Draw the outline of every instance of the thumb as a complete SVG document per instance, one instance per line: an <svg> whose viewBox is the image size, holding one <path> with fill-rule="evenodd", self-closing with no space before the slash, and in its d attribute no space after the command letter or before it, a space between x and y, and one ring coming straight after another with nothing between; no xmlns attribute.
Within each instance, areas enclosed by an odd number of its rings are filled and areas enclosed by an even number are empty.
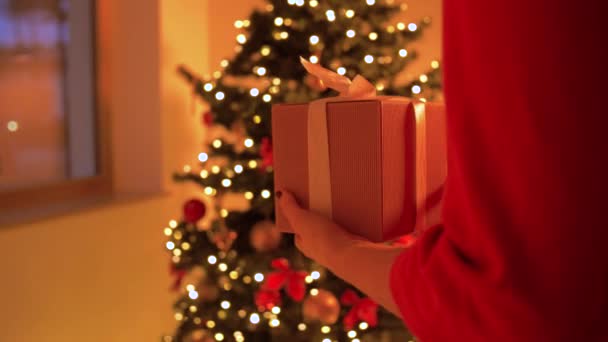
<svg viewBox="0 0 608 342"><path fill-rule="evenodd" d="M292 230L296 230L298 225L299 219L303 210L302 209L295 198L291 192L284 190L280 190L276 192L276 196L279 208L284 217L286 218Z"/></svg>

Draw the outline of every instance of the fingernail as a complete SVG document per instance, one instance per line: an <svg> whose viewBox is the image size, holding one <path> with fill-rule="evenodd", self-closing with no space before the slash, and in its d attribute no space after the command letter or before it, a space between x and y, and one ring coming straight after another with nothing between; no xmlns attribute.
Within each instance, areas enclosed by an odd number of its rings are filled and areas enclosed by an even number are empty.
<svg viewBox="0 0 608 342"><path fill-rule="evenodd" d="M275 195L279 200L281 198L282 194L282 192L281 191L277 191L276 190Z"/></svg>

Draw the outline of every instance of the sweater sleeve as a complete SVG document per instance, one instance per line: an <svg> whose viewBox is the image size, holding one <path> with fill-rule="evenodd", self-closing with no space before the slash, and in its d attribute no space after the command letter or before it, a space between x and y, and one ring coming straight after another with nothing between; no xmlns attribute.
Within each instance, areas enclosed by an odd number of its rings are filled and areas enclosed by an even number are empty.
<svg viewBox="0 0 608 342"><path fill-rule="evenodd" d="M448 176L444 198L443 223L428 230L415 244L396 259L391 272L391 290L407 326L424 342L464 341L476 342L608 341L608 218L608 132L606 103L607 54L601 26L606 12L601 2L584 0L573 3L551 0L516 0L507 2L482 0L444 0L444 76L448 126Z"/></svg>

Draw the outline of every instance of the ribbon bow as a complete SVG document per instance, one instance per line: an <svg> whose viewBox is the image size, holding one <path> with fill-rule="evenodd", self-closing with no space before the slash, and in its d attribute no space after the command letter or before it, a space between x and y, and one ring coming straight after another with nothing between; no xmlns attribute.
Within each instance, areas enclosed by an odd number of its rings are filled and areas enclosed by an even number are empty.
<svg viewBox="0 0 608 342"><path fill-rule="evenodd" d="M300 56L300 60L303 66L308 72L310 74L318 78L322 83L324 85L339 92L341 97L361 98L368 97L376 96L376 90L373 84L372 84L362 76L358 75L351 81L347 76L340 75L317 64L312 63Z"/></svg>
<svg viewBox="0 0 608 342"><path fill-rule="evenodd" d="M305 282L306 272L302 271L297 271L290 268L289 261L284 258L280 258L273 260L271 264L272 268L276 270L268 275L264 284L263 288L267 290L278 291L284 288L287 294L295 301L300 301L304 298L306 290Z"/></svg>
<svg viewBox="0 0 608 342"><path fill-rule="evenodd" d="M351 310L346 314L343 320L343 323L346 330L351 330L357 322L364 322L368 323L370 327L375 327L378 322L377 312L378 310L378 304L369 298L360 298L352 289L347 289L342 295L340 300L343 305L348 306L352 306Z"/></svg>

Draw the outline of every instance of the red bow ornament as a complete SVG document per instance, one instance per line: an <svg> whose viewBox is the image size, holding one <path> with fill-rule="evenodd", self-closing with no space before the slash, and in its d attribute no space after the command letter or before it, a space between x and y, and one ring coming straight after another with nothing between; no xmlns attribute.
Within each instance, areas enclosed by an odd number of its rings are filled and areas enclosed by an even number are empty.
<svg viewBox="0 0 608 342"><path fill-rule="evenodd" d="M280 258L273 260L271 264L272 268L276 270L268 275L263 286L264 290L278 291L284 288L287 294L294 300L299 302L304 298L306 291L305 278L307 273L303 271L297 271L290 268L289 261L284 258Z"/></svg>
<svg viewBox="0 0 608 342"><path fill-rule="evenodd" d="M256 305L260 311L271 310L273 307L281 305L281 296L279 291L266 289L262 289L255 294L255 301Z"/></svg>
<svg viewBox="0 0 608 342"><path fill-rule="evenodd" d="M343 294L340 301L345 306L352 306L351 310L346 314L343 320L343 323L346 330L350 330L359 322L364 322L368 323L370 327L375 327L378 323L378 319L377 314L379 305L369 298L361 298L352 290L348 289Z"/></svg>

